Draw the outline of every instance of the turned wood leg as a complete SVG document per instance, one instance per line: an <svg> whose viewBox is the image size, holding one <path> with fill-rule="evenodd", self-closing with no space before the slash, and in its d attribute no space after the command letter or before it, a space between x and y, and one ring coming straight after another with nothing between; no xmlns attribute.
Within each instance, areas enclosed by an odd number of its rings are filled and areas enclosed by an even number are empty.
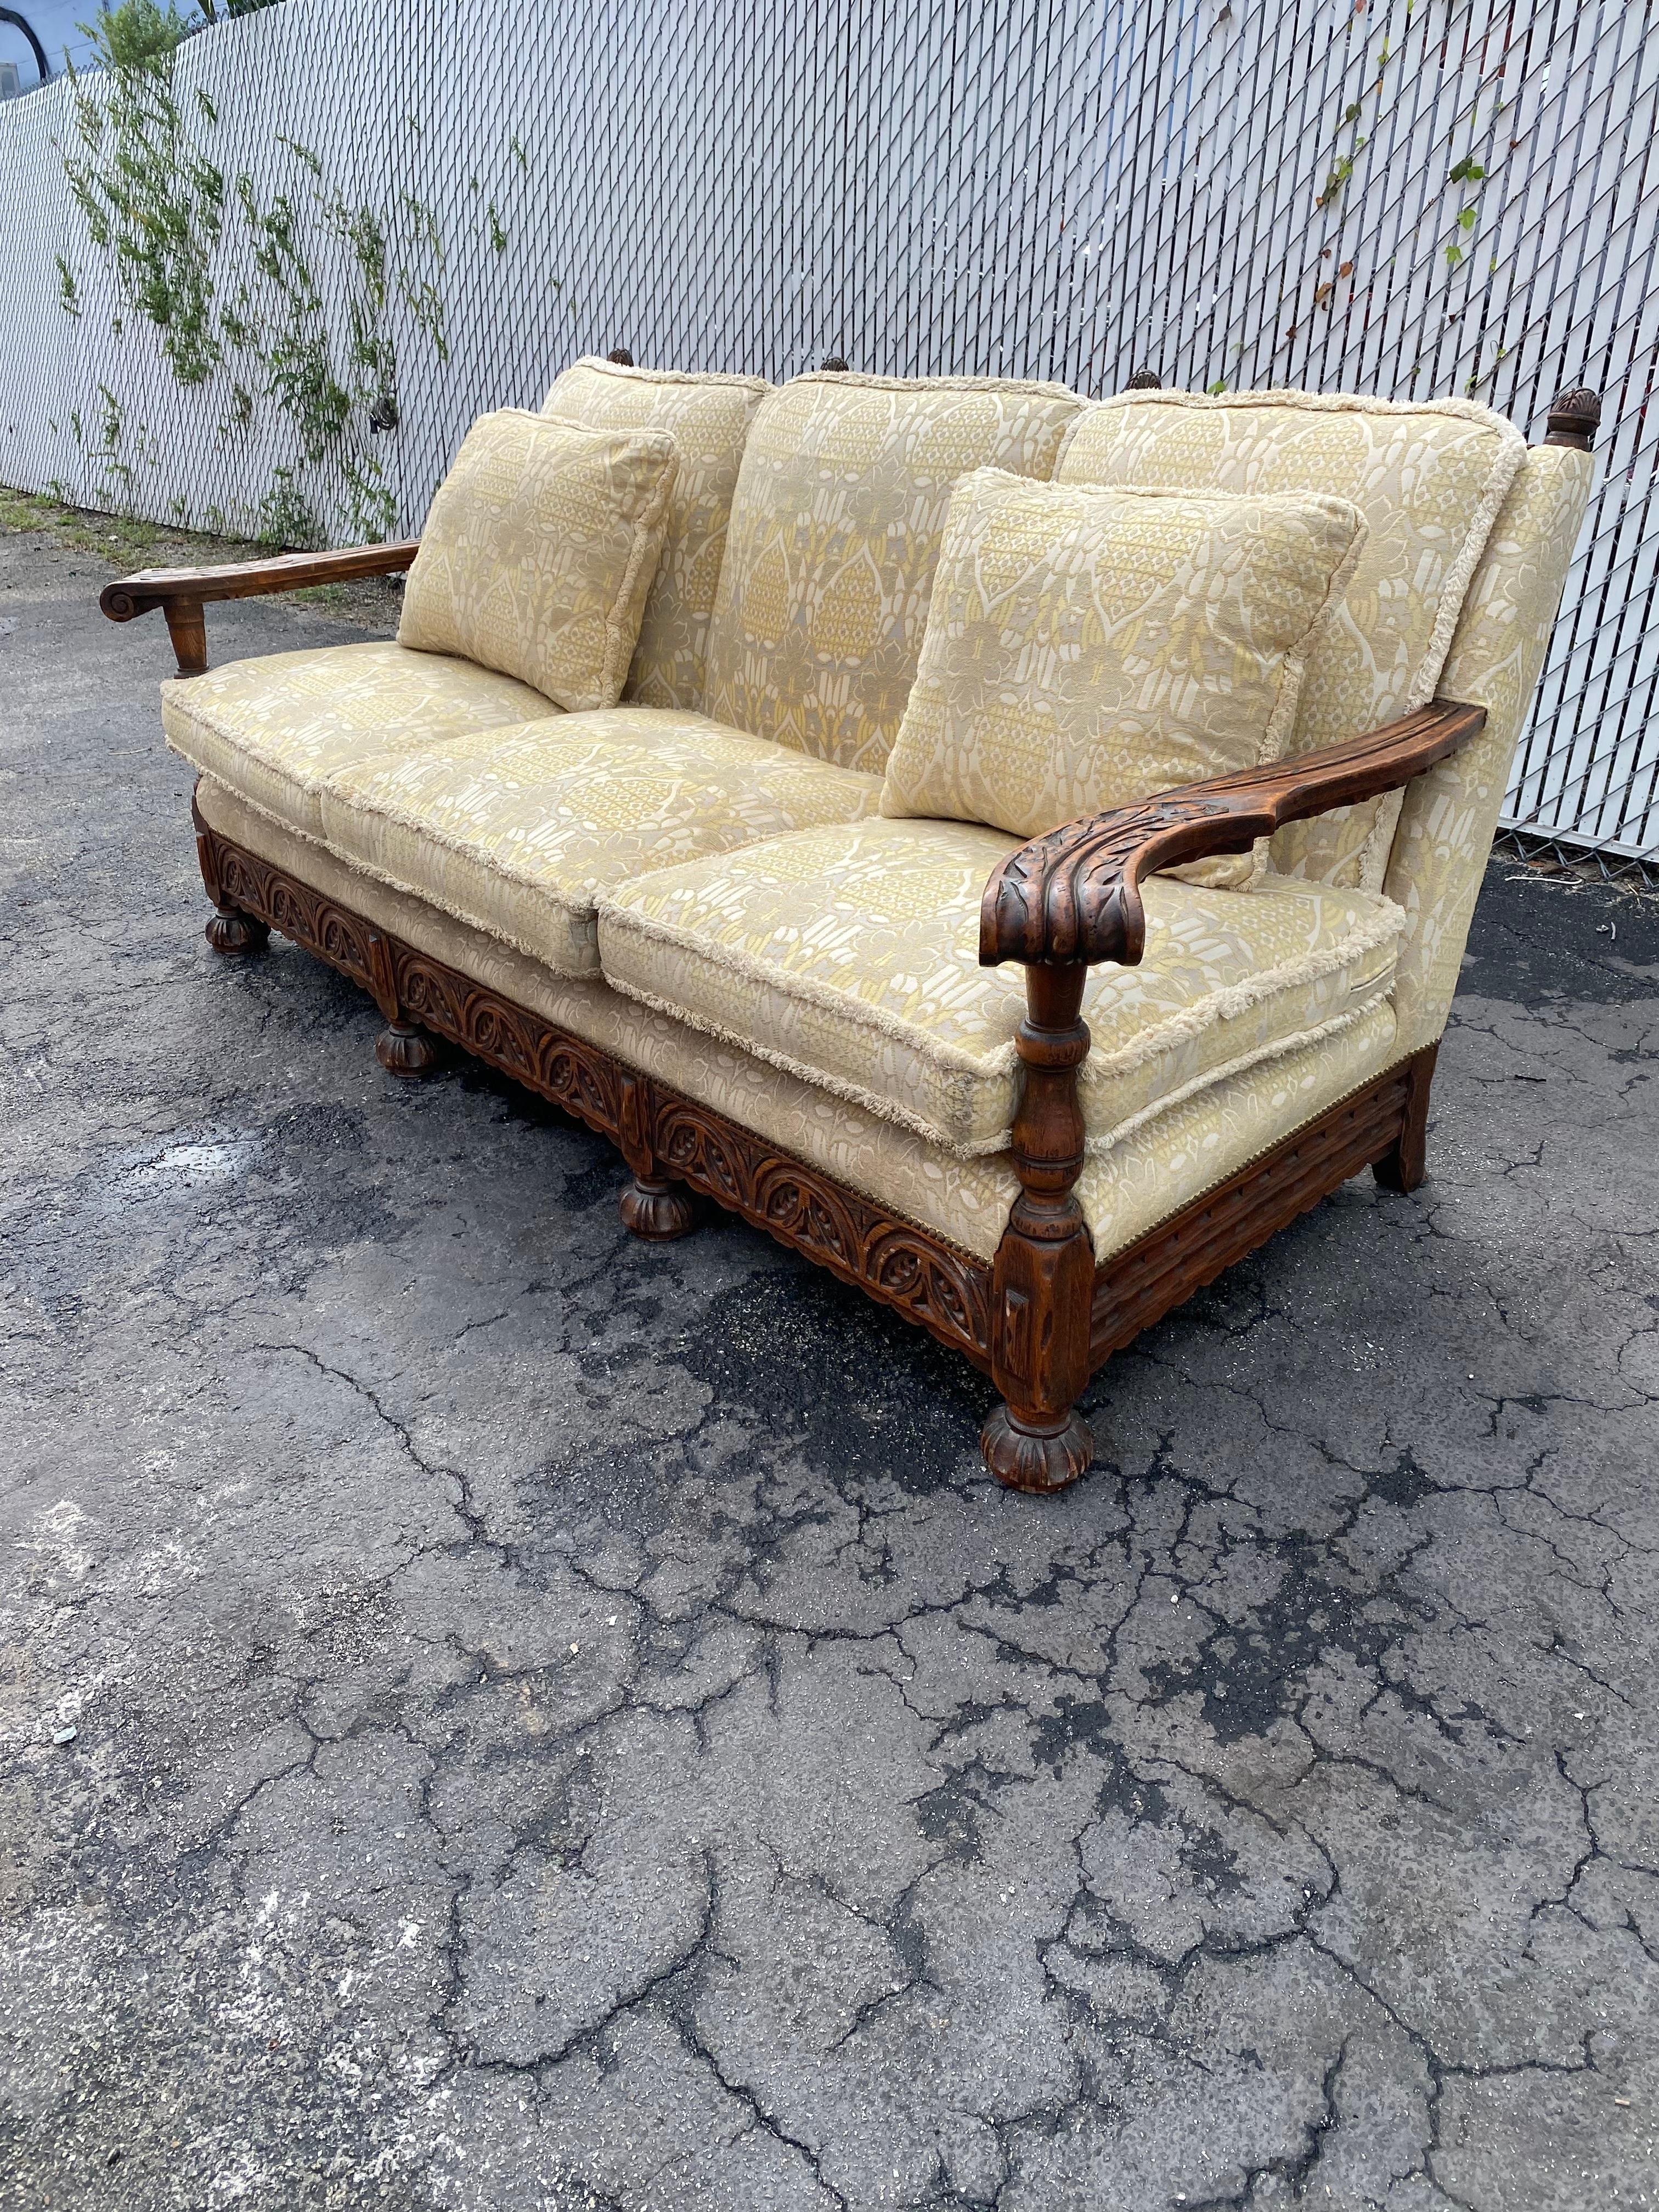
<svg viewBox="0 0 1659 2212"><path fill-rule="evenodd" d="M433 1073L441 1064L441 1048L437 1040L412 1019L399 997L396 963L392 946L381 931L371 928L365 936L369 988L387 1025L376 1039L375 1054L379 1064L388 1073L403 1079L416 1079Z"/></svg>
<svg viewBox="0 0 1659 2212"><path fill-rule="evenodd" d="M636 1173L621 1195L618 1210L623 1224L635 1237L652 1242L672 1241L689 1233L696 1225L696 1213L690 1196L684 1186L669 1181L641 1176Z"/></svg>
<svg viewBox="0 0 1659 2212"><path fill-rule="evenodd" d="M166 601L164 613L176 661L178 677L184 678L205 673L208 665L206 647L204 606L201 601Z"/></svg>
<svg viewBox="0 0 1659 2212"><path fill-rule="evenodd" d="M375 1055L382 1069L403 1079L417 1079L434 1073L441 1063L439 1043L423 1029L400 1018L392 1019L376 1039Z"/></svg>
<svg viewBox="0 0 1659 2212"><path fill-rule="evenodd" d="M666 1242L686 1235L696 1226L696 1218L690 1195L684 1187L664 1176L651 1146L652 1100L646 1079L625 1073L620 1077L617 1142L634 1175L619 1201L620 1218L627 1231L645 1241Z"/></svg>
<svg viewBox="0 0 1659 2212"><path fill-rule="evenodd" d="M228 957L260 952L269 945L270 926L256 916L249 915L229 905L221 905L205 926L205 939L216 952Z"/></svg>
<svg viewBox="0 0 1659 2212"><path fill-rule="evenodd" d="M192 793L191 807L199 867L206 891L216 911L205 927L206 940L216 952L230 957L262 951L269 943L270 927L264 921L236 907L225 895L211 833L201 815Z"/></svg>
<svg viewBox="0 0 1659 2212"><path fill-rule="evenodd" d="M1424 1182L1426 1171L1425 1154L1430 1095L1438 1044L1418 1051L1407 1065L1406 1103L1399 1135L1391 1149L1373 1164L1373 1173L1378 1186L1393 1191L1409 1194Z"/></svg>
<svg viewBox="0 0 1659 2212"><path fill-rule="evenodd" d="M1008 1487L1038 1494L1063 1489L1084 1473L1094 1453L1093 1437L1073 1403L1087 1382L1095 1254L1073 1188L1083 1164L1084 1128L1076 1071L1087 1054L1091 1038L1079 1012L1087 971L1082 964L1027 968L1028 1013L1016 1040L1025 1077L1012 1133L1012 1154L1022 1189L995 1256L992 1298L992 1363L994 1379L1005 1395L981 1432L981 1451L991 1471Z"/></svg>

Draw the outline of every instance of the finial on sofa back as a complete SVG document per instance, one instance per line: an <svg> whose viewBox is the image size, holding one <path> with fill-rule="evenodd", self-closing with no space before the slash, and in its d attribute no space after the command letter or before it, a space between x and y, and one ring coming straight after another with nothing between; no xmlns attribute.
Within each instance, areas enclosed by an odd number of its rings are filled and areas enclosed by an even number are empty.
<svg viewBox="0 0 1659 2212"><path fill-rule="evenodd" d="M1562 446L1586 452L1591 451L1594 434L1600 423L1601 410L1598 394L1584 386L1563 391L1553 402L1548 415L1545 445Z"/></svg>

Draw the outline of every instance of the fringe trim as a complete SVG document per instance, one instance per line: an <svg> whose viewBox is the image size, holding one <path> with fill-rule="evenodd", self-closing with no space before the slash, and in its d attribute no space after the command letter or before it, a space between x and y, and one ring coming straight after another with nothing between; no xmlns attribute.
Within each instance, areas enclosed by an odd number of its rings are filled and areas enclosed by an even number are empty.
<svg viewBox="0 0 1659 2212"><path fill-rule="evenodd" d="M1158 1098L1103 1133L1085 1136L1085 1157L1097 1158L1166 1112L1222 1082L1296 1049L1334 1037L1372 1012L1383 994L1376 994L1326 1021L1279 1040L1273 1040L1201 1075Z"/></svg>
<svg viewBox="0 0 1659 2212"><path fill-rule="evenodd" d="M792 379L781 390L804 384L824 384L836 388L854 387L898 392L982 392L1031 394L1070 400L1081 410L1091 403L1070 387L1051 381L966 375L945 375L926 378L910 378L848 371L818 370L809 370Z"/></svg>
<svg viewBox="0 0 1659 2212"><path fill-rule="evenodd" d="M691 1011L641 986L602 970L605 981L621 995L796 1078L817 1091L826 1091L860 1107L874 1117L902 1128L957 1158L966 1160L1006 1152L1010 1139L1006 1127L991 1138L958 1141L947 1137L933 1119L849 1079L796 1059L717 1021Z"/></svg>
<svg viewBox="0 0 1659 2212"><path fill-rule="evenodd" d="M1012 1039L981 1056L931 1036L886 1008L865 1005L810 976L781 979L751 956L711 945L605 899L599 901L599 921L690 954L758 989L777 989L897 1044L947 1079L960 1100L964 1076L977 1085L1013 1077L1020 1063ZM1208 994L1110 1053L1091 1054L1079 1073L1085 1113L1090 1095L1277 994L1316 983L1399 937L1407 920L1401 908L1379 897L1376 911L1339 942ZM957 1137L932 1118L856 1081L783 1052L614 973L601 947L600 969L614 989L905 1127L965 1159L1005 1150L1009 1141L1012 1115L993 1137ZM1145 1109L1153 1113L1231 1072L1326 1033L1319 1024L1194 1078L1190 1085ZM1358 1009L1345 1009L1338 1022L1366 1010L1389 985L1391 970L1369 980L1368 995ZM963 1099L956 1118L964 1126L974 1120L971 1100ZM1087 1149L1104 1148L1122 1133L1116 1128Z"/></svg>
<svg viewBox="0 0 1659 2212"><path fill-rule="evenodd" d="M552 702L573 713L605 709L617 705L630 670L648 588L662 551L670 501L678 479L680 454L678 441L667 430L648 428L623 431L597 428L567 416L519 408L490 410L475 418L471 428L503 417L542 428L574 431L586 441L635 445L642 458L650 459L657 448L666 447L665 463L648 496L627 520L631 540L618 591L604 616L605 647L597 692ZM396 642L411 650L429 650L471 659L453 643L434 647L420 646L404 634L410 620L408 586ZM520 672L478 660L476 664L529 684ZM427 547L425 538L409 574L411 583L419 570ZM446 557L434 548L433 561Z"/></svg>
<svg viewBox="0 0 1659 2212"><path fill-rule="evenodd" d="M1305 510L1311 503L1331 518L1352 523L1348 545L1329 574L1324 595L1299 638L1284 653L1272 708L1257 738L1252 765L1261 767L1279 762L1293 726L1310 652L1340 609L1370 532L1367 519L1352 501L1325 494L1234 492L1216 488L1040 483L995 466L985 466L959 479L957 489L981 495L1036 491L1060 508L1069 507L1086 520L1090 505L1110 499L1182 499L1190 502L1209 501L1234 509L1242 503ZM1167 872L1204 887L1249 891L1267 873L1268 838L1252 845L1248 871L1237 884L1215 884L1212 873L1233 866L1233 855L1182 864ZM1017 830L1006 823L990 823L1011 835L1038 836L1042 830ZM907 809L901 818L914 818L915 809Z"/></svg>
<svg viewBox="0 0 1659 2212"><path fill-rule="evenodd" d="M944 1071L983 1080L1012 1072L1018 1060L1012 1038L981 1054L933 1036L884 1006L872 1004L808 975L782 975L757 956L715 943L618 903L609 895L597 901L600 923L631 932L690 954L757 988L775 989L908 1048Z"/></svg>
<svg viewBox="0 0 1659 2212"><path fill-rule="evenodd" d="M1357 878L1359 890L1381 896L1390 860L1394 841L1403 811L1405 793L1403 787L1370 802L1375 808L1374 818L1357 856Z"/></svg>
<svg viewBox="0 0 1659 2212"><path fill-rule="evenodd" d="M349 766L325 779L319 787L321 799L380 820L474 865L483 872L539 898L569 915L586 930L594 930L604 896L600 886L590 880L572 887L497 858L483 859L478 846L463 833L436 823L416 809L352 788ZM495 923L444 904L434 893L415 889L410 893L534 957L547 962L546 951L528 945ZM379 865L360 858L356 848L341 848L338 841L325 835L325 841L357 865L398 890L410 890L401 879L382 873ZM665 868L724 858L744 845L690 856L688 860L664 864ZM537 730L542 724L532 722L482 732L498 741L520 730ZM569 726L565 716L546 718L562 732ZM636 742L628 738L606 738L602 741L624 746ZM843 774L830 763L812 763L830 774ZM410 755L409 764L419 766L429 757ZM640 868L629 880L639 880L654 872ZM769 842L767 836L744 841L748 844ZM792 834L781 830L769 834L774 836Z"/></svg>
<svg viewBox="0 0 1659 2212"><path fill-rule="evenodd" d="M1389 900L1377 896L1375 914L1359 921L1344 939L1212 993L1112 1053L1091 1053L1083 1064L1082 1081L1116 1079L1135 1072L1173 1046L1188 1042L1214 1025L1236 1019L1281 991L1297 989L1319 981L1401 936L1407 924L1404 910ZM1386 984L1384 974L1373 980Z"/></svg>
<svg viewBox="0 0 1659 2212"><path fill-rule="evenodd" d="M1130 392L1091 403L1091 410L1162 404L1209 409L1274 406L1297 410L1443 416L1477 422L1499 432L1499 445L1462 544L1443 576L1433 625L1413 680L1394 712L1401 716L1415 711L1432 699L1463 611L1463 605L1506 496L1525 462L1528 448L1522 434L1509 419L1474 400L1455 398L1424 401L1391 401L1352 394L1311 393L1282 386L1215 395L1187 392ZM1359 856L1359 885L1367 891L1378 888L1392 862L1394 823L1377 866L1385 805L1373 800L1378 810ZM1055 459L1056 474L1086 415L1068 426Z"/></svg>
<svg viewBox="0 0 1659 2212"><path fill-rule="evenodd" d="M1393 401L1359 394L1313 392L1297 387L1269 386L1219 394L1164 389L1127 392L1085 403L1087 412L1139 406L1178 406L1209 410L1273 405L1297 410L1380 414L1424 414L1455 417L1480 422L1510 434L1525 452L1525 441L1510 420L1480 402L1455 397L1426 400ZM1078 426L1074 425L1061 446L1061 458Z"/></svg>
<svg viewBox="0 0 1659 2212"><path fill-rule="evenodd" d="M498 921L483 916L428 886L414 884L382 864L365 858L361 852L345 847L326 833L319 842L344 865L496 940L565 980L592 979L599 975L596 931L591 926L591 909L576 908L543 883L532 886L551 910L564 918L574 951L586 948L594 955L590 966L566 967L552 956L546 944L532 944ZM465 849L447 838L426 831L434 843L466 858Z"/></svg>
<svg viewBox="0 0 1659 2212"><path fill-rule="evenodd" d="M613 379L658 386L737 387L763 395L775 388L765 378L744 374L680 371L615 362L599 356L580 356L562 375L574 368L586 369ZM549 389L549 398L557 382Z"/></svg>
<svg viewBox="0 0 1659 2212"><path fill-rule="evenodd" d="M1013 1071L1019 1063L1012 1037L981 1054L936 1037L884 1006L871 1004L808 975L783 975L757 955L718 944L618 903L615 896L604 895L596 901L600 922L666 945L760 988L775 989L906 1047L948 1073L963 1073L983 1081ZM1097 1069L1111 1078L1133 1072L1174 1044L1183 1042L1218 1022L1233 1019L1276 993L1318 981L1400 935L1405 926L1405 911L1392 902L1374 894L1376 912L1357 923L1344 938L1198 999L1112 1053L1093 1050L1084 1064L1084 1080Z"/></svg>
<svg viewBox="0 0 1659 2212"><path fill-rule="evenodd" d="M210 765L164 731L166 747L196 769L199 775L230 793L238 803L284 832L322 850L332 851L324 838L266 805L232 782L222 769Z"/></svg>
<svg viewBox="0 0 1659 2212"><path fill-rule="evenodd" d="M805 1063L714 1020L688 1010L635 983L606 974L603 980L620 995L809 1085L855 1106L957 1159L969 1161L1005 1155L1010 1146L1010 1130L989 1138L959 1142L947 1138L934 1122L912 1109L849 1080ZM1097 1158L1187 1100L1257 1066L1337 1036L1374 1012L1380 998L1375 995L1324 1022L1267 1043L1200 1075L1103 1133L1085 1137L1085 1157Z"/></svg>

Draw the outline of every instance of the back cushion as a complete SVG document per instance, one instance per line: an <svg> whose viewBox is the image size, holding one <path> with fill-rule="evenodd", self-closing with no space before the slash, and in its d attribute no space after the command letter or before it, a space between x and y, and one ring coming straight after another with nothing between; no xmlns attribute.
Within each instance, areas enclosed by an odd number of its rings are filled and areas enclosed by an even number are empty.
<svg viewBox="0 0 1659 2212"><path fill-rule="evenodd" d="M957 479L986 465L1040 480L1049 477L1063 434L1084 404L1060 386L974 379L907 380L823 374L804 376L769 397L758 409L743 459L709 642L707 712L720 720L842 765L878 774L884 769L914 680L946 509Z"/></svg>
<svg viewBox="0 0 1659 2212"><path fill-rule="evenodd" d="M548 394L542 411L599 428L665 430L673 434L679 453L678 472L666 520L663 547L647 600L623 698L650 707L702 708L707 635L722 562L732 500L750 420L771 386L756 377L652 371L586 356L558 377Z"/></svg>
<svg viewBox="0 0 1659 2212"><path fill-rule="evenodd" d="M1527 452L1522 434L1503 417L1471 401L1393 403L1363 398L1281 392L1216 395L1152 392L1129 393L1090 406L1066 441L1054 471L1056 483L1196 487L1250 492L1323 492L1352 501L1366 518L1370 532L1342 607L1311 649L1286 757L1360 734L1425 702L1433 696L1466 592L1499 508ZM1272 842L1274 867L1350 887L1380 888L1401 799L1397 793L1281 830Z"/></svg>

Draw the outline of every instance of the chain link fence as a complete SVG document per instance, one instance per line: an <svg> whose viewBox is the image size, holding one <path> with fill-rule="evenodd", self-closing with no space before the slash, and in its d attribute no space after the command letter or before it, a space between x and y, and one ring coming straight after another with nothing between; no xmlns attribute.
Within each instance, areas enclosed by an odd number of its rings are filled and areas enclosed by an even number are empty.
<svg viewBox="0 0 1659 2212"><path fill-rule="evenodd" d="M62 82L0 107L0 191L11 266L0 307L0 479L179 525L299 544L414 531L468 422L487 406L534 404L576 353L626 344L641 362L787 375L833 356L878 372L1030 374L1110 392L1145 369L1170 385L1213 389L1275 385L1488 400L1535 436L1558 387L1589 382L1604 395L1600 483L1532 725L1517 754L1506 815L1528 837L1616 869L1659 866L1659 646L1650 625L1659 542L1649 399L1659 354L1654 6L1626 0L939 0L923 9L875 0L542 0L509 12L455 0L294 0L193 38L155 70Z"/></svg>

